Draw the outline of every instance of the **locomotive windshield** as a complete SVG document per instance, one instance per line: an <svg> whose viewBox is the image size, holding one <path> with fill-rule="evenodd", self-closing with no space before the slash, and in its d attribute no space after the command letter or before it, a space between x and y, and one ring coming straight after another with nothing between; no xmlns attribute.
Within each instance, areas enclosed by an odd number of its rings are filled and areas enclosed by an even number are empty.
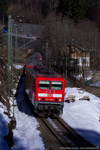
<svg viewBox="0 0 100 150"><path fill-rule="evenodd" d="M39 89L50 89L50 82L48 81L39 81Z"/></svg>
<svg viewBox="0 0 100 150"><path fill-rule="evenodd" d="M56 82L58 81L54 82L56 81L51 81L51 89L56 90L61 90L62 88L62 82Z"/></svg>
<svg viewBox="0 0 100 150"><path fill-rule="evenodd" d="M41 80L40 82L39 80L39 89L48 89L57 90L61 90L62 88L62 82L58 81L45 81Z"/></svg>

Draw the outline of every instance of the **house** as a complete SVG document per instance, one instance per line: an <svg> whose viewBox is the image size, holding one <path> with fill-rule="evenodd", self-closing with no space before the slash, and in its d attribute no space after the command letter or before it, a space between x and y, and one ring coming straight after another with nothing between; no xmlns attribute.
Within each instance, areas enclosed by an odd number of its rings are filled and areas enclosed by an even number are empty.
<svg viewBox="0 0 100 150"><path fill-rule="evenodd" d="M66 55L70 61L70 64L69 64L71 67L74 62L77 62L77 66L80 67L84 67L82 66L86 67L90 67L90 51L85 50L85 49L75 45L67 45L66 51Z"/></svg>

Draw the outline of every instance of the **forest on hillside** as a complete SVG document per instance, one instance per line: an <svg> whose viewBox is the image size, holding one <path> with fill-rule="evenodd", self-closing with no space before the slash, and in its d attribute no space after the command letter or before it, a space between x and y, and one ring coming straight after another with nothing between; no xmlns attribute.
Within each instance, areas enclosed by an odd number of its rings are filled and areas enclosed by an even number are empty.
<svg viewBox="0 0 100 150"><path fill-rule="evenodd" d="M48 16L49 15L52 13L55 13L57 17L58 16L61 15L62 17L62 18L66 16L69 18L73 19L76 22L78 22L83 19L87 18L92 20L95 21L96 24L99 25L100 19L100 0L0 0L0 20L6 21L8 15L11 14L23 14L24 16L24 21L30 23L43 23Z"/></svg>
<svg viewBox="0 0 100 150"><path fill-rule="evenodd" d="M42 54L45 55L46 48L48 52L48 58L52 57L56 58L60 56L65 54L66 46L69 43L73 43L89 51L93 51L93 55L95 56L95 60L92 62L95 62L95 65L98 69L100 65L99 66L100 46L100 41L99 43L100 36L100 32L98 32L100 28L100 0L0 0L0 16L1 22L7 23L7 16L11 14L14 21L17 22L21 21L24 23L36 24L40 24L45 25L45 30L43 34L44 35L40 35L41 37L42 46L40 50L45 53ZM23 17L20 21L17 17L17 16Z"/></svg>

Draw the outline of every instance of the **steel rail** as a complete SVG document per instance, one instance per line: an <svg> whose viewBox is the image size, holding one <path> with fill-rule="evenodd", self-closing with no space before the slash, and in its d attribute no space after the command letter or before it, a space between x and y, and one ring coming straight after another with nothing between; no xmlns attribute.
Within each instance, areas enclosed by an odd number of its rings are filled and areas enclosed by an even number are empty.
<svg viewBox="0 0 100 150"><path fill-rule="evenodd" d="M89 142L87 141L76 132L75 131L74 129L70 127L67 123L65 123L63 119L59 118L55 119L61 124L59 125L62 125L64 129L65 127L66 133L67 131L70 135L70 137L75 145L79 147L80 146L84 147L88 147L95 148L95 146Z"/></svg>
<svg viewBox="0 0 100 150"><path fill-rule="evenodd" d="M67 147L72 145L70 143L66 141L65 143L65 141L62 136L61 138L60 136L56 130L52 127L47 119L42 118L42 120L45 125L49 130L56 138L61 144L63 147Z"/></svg>

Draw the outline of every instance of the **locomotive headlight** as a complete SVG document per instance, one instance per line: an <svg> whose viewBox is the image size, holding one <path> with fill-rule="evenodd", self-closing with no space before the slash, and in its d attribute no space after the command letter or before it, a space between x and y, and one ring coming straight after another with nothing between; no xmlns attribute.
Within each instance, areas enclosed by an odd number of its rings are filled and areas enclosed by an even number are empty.
<svg viewBox="0 0 100 150"><path fill-rule="evenodd" d="M59 102L63 101L61 100L63 99L59 99Z"/></svg>
<svg viewBox="0 0 100 150"><path fill-rule="evenodd" d="M38 98L38 101L42 100L40 99L42 98Z"/></svg>

